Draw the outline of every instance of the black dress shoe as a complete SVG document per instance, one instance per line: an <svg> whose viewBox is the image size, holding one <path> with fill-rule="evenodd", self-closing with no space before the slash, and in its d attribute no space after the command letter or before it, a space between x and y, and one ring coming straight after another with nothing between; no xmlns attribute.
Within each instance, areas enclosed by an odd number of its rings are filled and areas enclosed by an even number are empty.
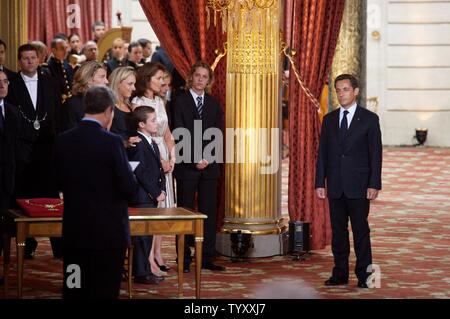
<svg viewBox="0 0 450 319"><path fill-rule="evenodd" d="M164 276L160 276L152 273L148 276L156 278L158 280L163 281L165 279Z"/></svg>
<svg viewBox="0 0 450 319"><path fill-rule="evenodd" d="M364 281L358 281L357 286L359 288L369 288L366 282Z"/></svg>
<svg viewBox="0 0 450 319"><path fill-rule="evenodd" d="M164 265L159 265L158 261L155 258L155 262L160 269L162 271L166 272L170 270L171 268L169 266L162 264Z"/></svg>
<svg viewBox="0 0 450 319"><path fill-rule="evenodd" d="M218 265L215 264L211 262L207 263L202 264L202 268L205 269L207 269L213 271L225 271L225 267Z"/></svg>
<svg viewBox="0 0 450 319"><path fill-rule="evenodd" d="M330 277L329 279L324 282L325 286L332 286L343 285L348 284L348 279L338 279L334 277Z"/></svg>
<svg viewBox="0 0 450 319"><path fill-rule="evenodd" d="M190 265L188 264L184 264L183 267L183 272L185 273L189 273L190 271Z"/></svg>
<svg viewBox="0 0 450 319"><path fill-rule="evenodd" d="M137 276L134 278L134 282L140 284L158 284L162 281L161 280L156 278L158 277L153 275L149 275L147 276Z"/></svg>
<svg viewBox="0 0 450 319"><path fill-rule="evenodd" d="M25 252L24 257L24 259L29 260L34 259L34 252Z"/></svg>
<svg viewBox="0 0 450 319"><path fill-rule="evenodd" d="M164 272L168 272L171 268L169 266L165 265L159 265L157 266L161 269L160 270Z"/></svg>

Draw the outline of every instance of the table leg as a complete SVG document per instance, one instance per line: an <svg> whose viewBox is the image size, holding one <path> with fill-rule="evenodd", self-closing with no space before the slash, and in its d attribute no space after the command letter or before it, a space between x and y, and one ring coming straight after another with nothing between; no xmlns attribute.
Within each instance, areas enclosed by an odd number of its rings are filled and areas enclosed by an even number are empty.
<svg viewBox="0 0 450 319"><path fill-rule="evenodd" d="M203 233L203 220L196 220L195 223L195 248L196 270L195 274L196 278L196 298L200 300L201 283L201 279L202 259L202 255Z"/></svg>
<svg viewBox="0 0 450 319"><path fill-rule="evenodd" d="M184 254L185 236L184 234L180 234L179 236L178 234L178 249L177 253L178 269L178 294L179 298L183 298L183 292L184 272L183 270L184 266Z"/></svg>
<svg viewBox="0 0 450 319"><path fill-rule="evenodd" d="M9 280L9 274L10 254L10 250L11 236L6 230L3 235L3 267L4 287L4 296L6 299L7 295Z"/></svg>
<svg viewBox="0 0 450 319"><path fill-rule="evenodd" d="M17 224L17 234L16 236L17 254L17 296L18 298L22 298L22 286L23 274L24 252L26 235L25 232L26 227L25 223L19 222Z"/></svg>

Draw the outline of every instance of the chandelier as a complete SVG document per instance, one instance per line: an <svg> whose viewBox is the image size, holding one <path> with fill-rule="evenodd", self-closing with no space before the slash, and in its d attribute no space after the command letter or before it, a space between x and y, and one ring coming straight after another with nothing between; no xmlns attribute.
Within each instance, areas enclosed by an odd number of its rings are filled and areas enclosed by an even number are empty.
<svg viewBox="0 0 450 319"><path fill-rule="evenodd" d="M228 14L229 12L234 25L239 18L239 16L243 11L247 11L249 17L249 11L253 10L254 8L259 9L267 9L273 6L276 0L207 0L206 8L207 16L207 26L209 29L210 23L210 10L212 10L214 15L214 26L217 27L217 15L221 15L220 16L222 23L222 31L226 33L227 25ZM251 27L251 22L249 26L248 22L247 27Z"/></svg>

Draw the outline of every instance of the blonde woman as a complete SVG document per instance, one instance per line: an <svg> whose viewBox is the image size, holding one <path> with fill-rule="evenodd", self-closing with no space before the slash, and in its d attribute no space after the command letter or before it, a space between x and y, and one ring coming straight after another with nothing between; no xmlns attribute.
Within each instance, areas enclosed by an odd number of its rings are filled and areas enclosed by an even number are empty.
<svg viewBox="0 0 450 319"><path fill-rule="evenodd" d="M111 125L109 129L112 132L118 134L123 138L125 147L127 148L136 146L134 145L142 140L139 137L135 135L134 124L131 115L131 105L129 101L130 98L135 89L136 77L134 69L130 67L118 67L110 74L109 79L110 87L115 94L117 101L114 110L114 117Z"/></svg>
<svg viewBox="0 0 450 319"><path fill-rule="evenodd" d="M165 200L159 203L159 207L174 207L174 193L172 173L175 163L175 148L174 140L168 125L168 117L165 108L164 102L158 95L163 84L163 79L166 69L162 64L149 62L140 67L137 72L136 90L134 99L132 101L132 105L133 109L143 105L151 106L155 109L158 126L158 130L157 135L151 138L157 143L166 179L166 196ZM151 271L156 275L165 275L170 268L166 266L162 257L162 236L153 236L153 243L150 255L150 259Z"/></svg>
<svg viewBox="0 0 450 319"><path fill-rule="evenodd" d="M106 69L102 64L96 61L90 61L83 64L76 72L73 79L72 92L72 96L62 105L61 124L61 129L64 131L76 126L84 116L84 110L83 97L88 88L96 85L105 86L109 83L106 76Z"/></svg>

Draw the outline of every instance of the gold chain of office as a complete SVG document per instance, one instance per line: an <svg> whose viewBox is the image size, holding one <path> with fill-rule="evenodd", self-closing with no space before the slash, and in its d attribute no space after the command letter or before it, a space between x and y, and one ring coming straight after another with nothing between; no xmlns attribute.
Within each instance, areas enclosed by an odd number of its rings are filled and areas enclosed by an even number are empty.
<svg viewBox="0 0 450 319"><path fill-rule="evenodd" d="M31 200L25 200L25 203L30 204L28 205L39 207L48 209L50 211L57 211L57 208L55 208L63 205L63 201L61 199L59 203L55 204L40 204L32 203Z"/></svg>

